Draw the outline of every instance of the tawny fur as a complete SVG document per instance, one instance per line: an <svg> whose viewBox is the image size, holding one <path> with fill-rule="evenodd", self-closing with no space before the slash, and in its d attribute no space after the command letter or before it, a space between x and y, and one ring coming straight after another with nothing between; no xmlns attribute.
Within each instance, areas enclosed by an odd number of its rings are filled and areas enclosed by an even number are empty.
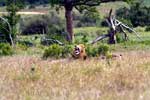
<svg viewBox="0 0 150 100"><path fill-rule="evenodd" d="M85 49L85 46L82 44L78 44L80 45L76 45L74 49L72 54L73 58L77 59L81 59L86 60L87 56ZM79 54L77 54L77 52L79 49Z"/></svg>

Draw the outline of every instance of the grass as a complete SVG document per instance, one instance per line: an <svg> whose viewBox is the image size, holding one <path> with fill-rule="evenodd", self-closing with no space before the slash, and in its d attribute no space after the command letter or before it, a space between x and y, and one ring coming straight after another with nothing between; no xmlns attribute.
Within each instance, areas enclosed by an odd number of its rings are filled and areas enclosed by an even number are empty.
<svg viewBox="0 0 150 100"><path fill-rule="evenodd" d="M23 56L1 57L0 60L0 89L1 89L0 94L0 99L9 100L9 99L14 100L45 100L45 99L52 100L82 100L80 99L87 100L139 100L137 99L144 100L148 100L149 96L150 74L150 53L142 51L134 51L130 52L126 52L120 53L124 56L120 59L116 59L109 60L110 64L109 65L107 60L101 60L98 58L92 58L85 61L75 60L69 59L51 60L53 59L43 60L37 56Z"/></svg>
<svg viewBox="0 0 150 100"><path fill-rule="evenodd" d="M135 34L130 34L129 32L129 39L131 40L124 42L118 43L114 45L110 45L111 52L112 51L119 51L117 52L124 51L128 51L143 50L145 51L150 50L150 39L149 41L150 36L150 32L144 32L144 29L142 28L139 28L135 29L135 30L140 33L141 40L137 38ZM40 45L40 38L43 36L41 35L32 35L28 36L19 36L18 38L21 40L29 41L35 45L32 47L28 47L20 45L17 46L15 50L16 54L19 55L37 55L42 56L42 54L45 48L45 46ZM88 40L88 43L96 38L96 37L101 35L102 34L108 33L107 32L108 28L94 27L83 27L81 28L75 28L74 30L75 34L75 38L79 43L83 43L80 41L82 40L84 35L86 35ZM103 40L105 41L100 41L94 45L98 45L100 43L107 43L107 39ZM34 37L38 37L35 41L35 38Z"/></svg>
<svg viewBox="0 0 150 100"><path fill-rule="evenodd" d="M0 99L9 100L9 99L14 100L46 100L44 99L53 100L82 100L80 99L87 100L147 100L150 98L149 94L150 84L150 42L149 40L150 36L149 32L146 32L136 29L141 33L140 36L142 38L142 42L138 40L135 35L131 34L129 35L130 41L113 45L110 45L111 51L115 54L122 55L122 58L106 59L103 60L98 57L96 58L89 58L85 61L79 60L74 60L70 58L64 59L55 60L50 58L46 60L41 59L43 51L45 47L38 45L40 40L33 41L34 35L28 36L21 36L20 38L24 40L28 40L36 44L36 46L23 49L24 48L16 48L16 55L3 57L0 57ZM101 32L107 30L106 28L90 27L86 27L84 28L79 28L75 29L75 34L77 35L81 33L90 35L95 36L96 31Z"/></svg>
<svg viewBox="0 0 150 100"><path fill-rule="evenodd" d="M82 33L89 33L90 34L98 32L106 32L106 30L107 28L102 27L104 28L100 27L82 27L80 28L75 28L74 31L75 34Z"/></svg>

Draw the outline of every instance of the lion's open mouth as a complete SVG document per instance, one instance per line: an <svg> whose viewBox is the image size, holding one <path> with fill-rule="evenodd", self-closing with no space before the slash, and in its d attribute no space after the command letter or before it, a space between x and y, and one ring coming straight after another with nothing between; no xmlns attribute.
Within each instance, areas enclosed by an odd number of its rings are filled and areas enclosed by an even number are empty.
<svg viewBox="0 0 150 100"><path fill-rule="evenodd" d="M78 55L80 54L80 49L79 48L75 48L75 54Z"/></svg>
<svg viewBox="0 0 150 100"><path fill-rule="evenodd" d="M79 51L75 51L75 54L78 55L81 53Z"/></svg>

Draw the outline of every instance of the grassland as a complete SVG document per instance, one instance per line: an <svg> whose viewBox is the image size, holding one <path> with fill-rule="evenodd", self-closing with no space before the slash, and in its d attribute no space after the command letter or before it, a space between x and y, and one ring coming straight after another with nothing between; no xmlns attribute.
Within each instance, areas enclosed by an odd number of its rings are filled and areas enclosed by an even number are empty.
<svg viewBox="0 0 150 100"><path fill-rule="evenodd" d="M73 60L72 58L58 59L58 60L50 58L46 60L41 58L44 47L38 45L35 47L25 48L19 49L21 48L16 48L16 54L12 56L0 57L0 100L149 100L150 96L149 94L150 84L150 44L149 40L150 36L149 32L140 32L143 42L136 38L136 36L131 34L130 37L130 41L125 43L121 43L114 45L109 46L114 54L119 55L121 54L123 56L110 59L100 59L100 57L93 58L89 58L85 61L79 60ZM76 29L75 32L79 33L84 31L86 34L86 30L87 31L92 34L91 32L99 30L102 31L98 28L93 28L89 27L84 29ZM27 39L28 37L21 37ZM31 38L34 36L29 37Z"/></svg>
<svg viewBox="0 0 150 100"><path fill-rule="evenodd" d="M124 55L120 58L108 60L102 60L99 58L91 58L84 61L69 59L51 60L53 59L43 60L38 56L20 56L20 55L8 57L0 57L0 99L3 100L149 100L150 96L149 94L150 84L150 51L133 51L131 52L118 52L116 53Z"/></svg>

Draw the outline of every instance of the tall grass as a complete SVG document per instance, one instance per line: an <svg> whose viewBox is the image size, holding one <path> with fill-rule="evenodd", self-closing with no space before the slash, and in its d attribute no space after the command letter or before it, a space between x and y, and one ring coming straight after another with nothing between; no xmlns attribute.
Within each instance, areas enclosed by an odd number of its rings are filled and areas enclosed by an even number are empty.
<svg viewBox="0 0 150 100"><path fill-rule="evenodd" d="M88 59L85 61L75 60L69 59L51 60L53 59L43 60L36 56L24 56L2 57L0 59L0 90L1 88L0 95L0 99L3 100L46 100L44 99L53 100L148 100L149 96L150 74L150 53L142 51L134 51L126 53L128 52L120 53L123 55L121 59L113 59L108 61L97 58Z"/></svg>

